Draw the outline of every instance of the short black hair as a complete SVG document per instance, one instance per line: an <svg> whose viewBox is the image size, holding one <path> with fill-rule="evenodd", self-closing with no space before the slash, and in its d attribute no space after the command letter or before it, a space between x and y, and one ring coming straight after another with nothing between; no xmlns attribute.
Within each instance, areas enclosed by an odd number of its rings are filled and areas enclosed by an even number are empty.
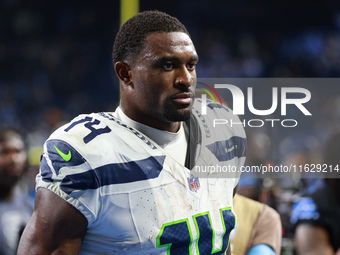
<svg viewBox="0 0 340 255"><path fill-rule="evenodd" d="M114 64L119 61L124 61L131 57L135 57L142 51L143 47L146 37L152 33L157 32L163 32L167 33L172 32L183 32L190 36L190 35L184 25L176 18L166 13L158 11L144 11L134 16L124 23L117 33L113 47L112 58Z"/></svg>

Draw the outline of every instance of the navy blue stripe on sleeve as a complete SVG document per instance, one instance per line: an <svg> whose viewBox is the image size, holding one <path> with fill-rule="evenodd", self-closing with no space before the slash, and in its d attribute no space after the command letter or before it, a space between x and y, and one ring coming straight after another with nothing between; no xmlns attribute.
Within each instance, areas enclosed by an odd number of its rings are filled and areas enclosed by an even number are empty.
<svg viewBox="0 0 340 255"><path fill-rule="evenodd" d="M49 157L52 163L52 165L57 175L59 174L60 168L64 167L81 165L81 164L85 163L85 161L83 157L71 146L67 143L61 140L55 139L51 140L49 140L46 144L48 157Z"/></svg>
<svg viewBox="0 0 340 255"><path fill-rule="evenodd" d="M102 186L114 184L119 184L128 183L150 179L157 178L163 168L165 156L152 156L145 159L140 160L121 163L110 164L99 167L82 173L69 175L65 177L60 185L61 190L68 194L75 190L79 190L96 189Z"/></svg>
<svg viewBox="0 0 340 255"><path fill-rule="evenodd" d="M51 168L49 166L45 157L42 157L40 164L40 172L43 180L47 182L53 182L52 177L53 174Z"/></svg>
<svg viewBox="0 0 340 255"><path fill-rule="evenodd" d="M238 136L234 136L230 138L230 139L222 141L217 141L211 144L206 146L215 156L220 162L225 161L227 161L233 159L234 157L238 157L238 158L247 156L246 155L246 150L247 144L246 139Z"/></svg>

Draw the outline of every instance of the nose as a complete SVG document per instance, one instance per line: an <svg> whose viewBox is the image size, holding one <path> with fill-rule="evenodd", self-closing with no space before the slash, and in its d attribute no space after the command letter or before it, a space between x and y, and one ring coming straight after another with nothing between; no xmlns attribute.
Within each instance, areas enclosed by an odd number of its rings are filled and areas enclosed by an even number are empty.
<svg viewBox="0 0 340 255"><path fill-rule="evenodd" d="M184 87L188 88L193 85L194 78L192 73L185 67L184 67L179 70L179 71L175 81L175 85L178 87Z"/></svg>

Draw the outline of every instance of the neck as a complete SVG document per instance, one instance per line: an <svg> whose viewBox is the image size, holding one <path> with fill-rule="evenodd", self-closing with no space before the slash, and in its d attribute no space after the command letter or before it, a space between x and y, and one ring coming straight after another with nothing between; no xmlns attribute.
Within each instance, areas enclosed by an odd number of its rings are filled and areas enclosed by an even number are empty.
<svg viewBox="0 0 340 255"><path fill-rule="evenodd" d="M154 128L161 130L170 132L175 133L179 130L180 126L180 122L178 121L174 122L162 119L157 119L153 117L146 115L142 115L137 113L133 111L129 111L122 103L120 106L125 115L131 119L135 121L148 126Z"/></svg>
<svg viewBox="0 0 340 255"><path fill-rule="evenodd" d="M134 119L127 115L130 118L137 122L141 123L150 127L158 129L164 131L166 131L174 133L178 132L178 131L180 127L180 122L162 122L158 120L152 119L151 118L148 122L146 118L140 119ZM147 121L144 121L145 120Z"/></svg>

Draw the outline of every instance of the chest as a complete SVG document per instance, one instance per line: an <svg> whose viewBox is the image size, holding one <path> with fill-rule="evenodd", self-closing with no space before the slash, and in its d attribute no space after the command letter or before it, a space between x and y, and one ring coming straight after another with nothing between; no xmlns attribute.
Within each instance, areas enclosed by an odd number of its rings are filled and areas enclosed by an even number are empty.
<svg viewBox="0 0 340 255"><path fill-rule="evenodd" d="M143 254L160 254L170 249L189 250L193 251L199 249L202 255L201 250L210 249L210 251L215 247L219 249L224 249L228 243L229 233L234 226L235 218L231 208L233 185L226 179L199 179L200 188L195 192L190 190L190 183L186 175L173 176L166 171L156 179L132 184L135 187L121 187L121 192L108 188L102 192L100 215L98 219L88 231L87 238L100 237L101 240L107 240L106 245L117 250L127 250L135 252L143 252ZM134 192L122 192L126 189ZM210 244L205 247L203 243ZM179 251L173 251L175 255Z"/></svg>

